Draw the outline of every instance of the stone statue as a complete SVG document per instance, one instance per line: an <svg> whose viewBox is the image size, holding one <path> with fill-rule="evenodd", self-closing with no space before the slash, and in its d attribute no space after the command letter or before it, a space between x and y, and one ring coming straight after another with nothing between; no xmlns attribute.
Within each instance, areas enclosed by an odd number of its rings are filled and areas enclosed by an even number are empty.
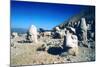
<svg viewBox="0 0 100 67"><path fill-rule="evenodd" d="M74 55L78 55L78 39L76 35L75 34L75 29L71 27L69 27L68 29L67 27L66 35L64 36L63 49L63 50L68 51L69 54Z"/></svg>
<svg viewBox="0 0 100 67"><path fill-rule="evenodd" d="M86 19L85 18L81 18L80 27L80 32L81 40L84 46L88 46L87 43L87 30Z"/></svg>
<svg viewBox="0 0 100 67"><path fill-rule="evenodd" d="M27 34L27 39L35 43L37 43L37 30L36 26L32 25L31 26L28 31Z"/></svg>

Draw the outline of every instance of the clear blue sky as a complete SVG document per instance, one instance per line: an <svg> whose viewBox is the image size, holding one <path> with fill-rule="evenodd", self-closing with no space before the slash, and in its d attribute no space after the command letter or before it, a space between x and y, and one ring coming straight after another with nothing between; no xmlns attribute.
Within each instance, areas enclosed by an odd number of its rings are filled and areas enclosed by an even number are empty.
<svg viewBox="0 0 100 67"><path fill-rule="evenodd" d="M41 3L37 2L27 2L15 1L11 1L11 28L29 28L30 25L33 24L38 28L51 29L55 26L60 24L69 18L69 17L74 15L78 13L83 10L86 6L74 5L58 4Z"/></svg>

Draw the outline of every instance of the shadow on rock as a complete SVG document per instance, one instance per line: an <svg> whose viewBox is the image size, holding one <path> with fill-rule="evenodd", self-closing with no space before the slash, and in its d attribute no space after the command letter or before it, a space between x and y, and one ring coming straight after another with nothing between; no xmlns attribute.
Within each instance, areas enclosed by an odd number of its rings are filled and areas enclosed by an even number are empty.
<svg viewBox="0 0 100 67"><path fill-rule="evenodd" d="M50 54L55 55L60 55L63 51L64 50L60 47L50 47L47 52Z"/></svg>

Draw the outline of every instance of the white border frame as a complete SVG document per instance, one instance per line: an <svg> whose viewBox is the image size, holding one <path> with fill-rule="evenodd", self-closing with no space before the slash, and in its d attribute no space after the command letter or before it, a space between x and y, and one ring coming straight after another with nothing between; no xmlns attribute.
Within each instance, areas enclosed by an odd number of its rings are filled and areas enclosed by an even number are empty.
<svg viewBox="0 0 100 67"><path fill-rule="evenodd" d="M10 67L10 0L0 0L0 67ZM73 66L77 67L81 67L79 66L84 67L84 66L91 67L89 66L93 67L97 67L95 66L99 67L96 65L99 65L100 55L99 50L100 52L100 46L99 42L100 38L99 40L100 31L99 29L100 25L99 27L100 22L99 18L100 16L99 12L100 14L100 7L99 9L100 4L99 2L100 0L34 0L32 1L43 2L49 2L60 3L75 4L90 5L96 5L96 61L94 62L89 62L75 63L61 64L46 65L40 65L36 67L41 67L39 66L44 67L51 67L49 66L56 67L54 66L63 67L67 67L65 66L70 67L75 67ZM34 67L32 66L26 66L29 67ZM29 0L31 1L33 0Z"/></svg>

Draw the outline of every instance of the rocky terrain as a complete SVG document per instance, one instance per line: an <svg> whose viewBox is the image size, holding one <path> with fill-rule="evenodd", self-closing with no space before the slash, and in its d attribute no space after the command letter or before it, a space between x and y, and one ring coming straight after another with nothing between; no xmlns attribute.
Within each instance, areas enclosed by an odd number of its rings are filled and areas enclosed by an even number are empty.
<svg viewBox="0 0 100 67"><path fill-rule="evenodd" d="M14 39L12 39L10 40L14 42L11 42L11 64L12 66L15 65L13 66L18 65L27 65L42 64L49 64L62 63L77 62L83 62L94 61L95 59L95 49L83 47L80 46L79 49L79 55L76 56L68 55L65 53L66 54L61 54L61 48L58 47L58 46L63 44L62 41L64 40L60 39L53 39L45 38L37 40L40 42L36 45L33 44L35 43L22 43L21 41L25 40L24 39L24 37L18 37ZM52 48L50 48L46 51L45 49L46 45L45 47L46 43L49 47L50 44ZM93 45L95 44L94 42Z"/></svg>
<svg viewBox="0 0 100 67"><path fill-rule="evenodd" d="M40 30L38 33L36 28L33 24L29 29L28 32L23 34L20 34L16 32L12 32L11 35L11 66L24 65L28 65L45 64L49 64L64 63L81 62L86 62L95 61L95 15L94 8L87 8L85 11L78 14L72 17L68 20L61 24L53 28L52 31L46 31Z"/></svg>

